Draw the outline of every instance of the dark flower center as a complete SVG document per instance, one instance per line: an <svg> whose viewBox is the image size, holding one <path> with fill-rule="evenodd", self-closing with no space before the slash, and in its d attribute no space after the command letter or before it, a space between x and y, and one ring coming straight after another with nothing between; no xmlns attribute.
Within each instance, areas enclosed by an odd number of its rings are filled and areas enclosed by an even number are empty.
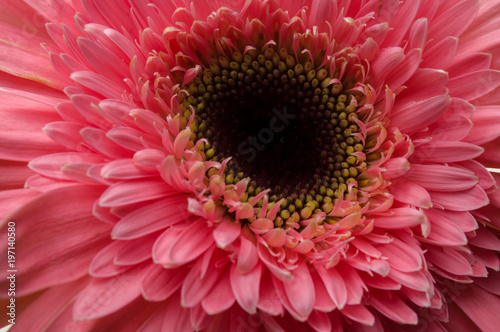
<svg viewBox="0 0 500 332"><path fill-rule="evenodd" d="M354 98L342 90L340 84L334 82L325 68L315 68L311 61L300 62L285 49L275 50L270 47L264 51L250 50L244 56L237 51L229 58L222 56L194 80L188 89L190 96L183 102L183 107L188 113L190 108L195 110L195 121L192 127L198 139L205 138L210 143L205 145L206 160L221 161L226 158L232 157L225 170L227 184L235 183L243 178L250 177L251 181L247 191L249 198L266 189L270 189L270 201L275 202L284 198L281 211L282 217L286 217L308 206L313 210L322 207L342 195L350 183L354 182L358 174L356 153L363 150L362 141L356 134L359 130Z"/></svg>

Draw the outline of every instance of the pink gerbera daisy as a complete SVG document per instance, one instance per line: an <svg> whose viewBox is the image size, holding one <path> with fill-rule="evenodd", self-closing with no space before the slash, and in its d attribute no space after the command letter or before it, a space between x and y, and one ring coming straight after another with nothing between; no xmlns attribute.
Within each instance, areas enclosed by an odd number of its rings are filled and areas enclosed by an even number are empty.
<svg viewBox="0 0 500 332"><path fill-rule="evenodd" d="M2 306L15 302L13 331L492 331L498 330L500 305L500 194L495 183L500 177L484 168L500 166L500 5L498 1L456 0L265 0L230 1L158 0L0 0L1 185L2 251L13 255L0 260ZM14 284L14 294L3 292Z"/></svg>

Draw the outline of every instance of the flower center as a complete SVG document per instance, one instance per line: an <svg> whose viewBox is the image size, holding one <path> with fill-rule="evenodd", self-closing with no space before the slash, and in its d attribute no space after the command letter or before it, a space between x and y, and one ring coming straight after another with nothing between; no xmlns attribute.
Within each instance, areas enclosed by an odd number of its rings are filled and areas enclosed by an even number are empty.
<svg viewBox="0 0 500 332"><path fill-rule="evenodd" d="M341 84L330 77L327 68L316 68L310 60L299 61L284 48L278 50L269 47L261 52L255 49L248 50L244 55L236 51L230 57L221 56L200 74L188 88L189 96L183 103L184 110L194 109L195 113L192 129L198 139L207 139L204 149L206 160L221 161L231 156L225 170L226 184L234 184L248 176L251 180L246 192L249 200L263 190L270 189L269 202L276 202L282 199L280 215L284 220L296 212L305 219L317 208L329 213L333 206L332 202L344 194L350 184L355 184L360 160L356 155L364 149L359 133L356 99L346 91L342 91Z"/></svg>

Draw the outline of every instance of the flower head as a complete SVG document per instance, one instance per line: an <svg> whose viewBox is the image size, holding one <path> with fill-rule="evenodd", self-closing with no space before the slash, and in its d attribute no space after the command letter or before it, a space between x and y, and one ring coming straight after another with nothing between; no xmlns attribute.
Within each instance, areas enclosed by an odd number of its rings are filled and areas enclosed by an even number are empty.
<svg viewBox="0 0 500 332"><path fill-rule="evenodd" d="M157 1L105 2L59 0L15 3L0 1L6 34L1 41L0 82L4 105L0 107L5 124L0 151L5 182L3 190L4 235L15 226L18 252L16 295L27 304L15 326L20 330L260 331L419 330L496 329L500 298L496 284L500 262L498 177L484 167L498 167L499 79L497 42L499 5L492 1L321 1Z"/></svg>

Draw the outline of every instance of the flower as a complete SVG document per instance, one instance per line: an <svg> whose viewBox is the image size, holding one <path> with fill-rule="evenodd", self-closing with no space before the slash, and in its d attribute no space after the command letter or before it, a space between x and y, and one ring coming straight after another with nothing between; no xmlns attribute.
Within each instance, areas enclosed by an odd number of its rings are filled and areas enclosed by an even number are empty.
<svg viewBox="0 0 500 332"><path fill-rule="evenodd" d="M498 167L500 58L498 48L500 5L495 1L352 1L336 0L288 1L83 1L56 0L15 2L2 0L1 81L3 130L1 134L3 238L15 240L15 262L2 260L2 289L9 289L9 271L15 267L15 294L20 304L14 331L52 330L57 331L297 331L386 330L495 331L498 325L500 196L495 183L500 177L484 167Z"/></svg>

